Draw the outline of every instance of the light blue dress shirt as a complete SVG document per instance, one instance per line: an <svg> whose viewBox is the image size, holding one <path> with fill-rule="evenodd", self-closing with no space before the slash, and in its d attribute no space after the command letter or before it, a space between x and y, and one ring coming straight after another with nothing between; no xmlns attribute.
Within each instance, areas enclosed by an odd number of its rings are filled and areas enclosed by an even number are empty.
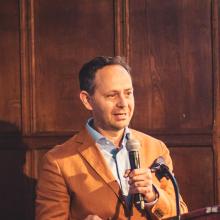
<svg viewBox="0 0 220 220"><path fill-rule="evenodd" d="M129 189L128 178L123 177L126 169L130 169L130 165L128 152L126 148L127 136L128 133L130 133L128 128L126 126L125 130L120 148L116 148L116 146L109 140L94 129L91 125L94 119L90 118L87 123L86 127L89 133L95 141L97 145L102 153L113 175L117 181L121 188L122 192L125 197L126 201L127 199Z"/></svg>

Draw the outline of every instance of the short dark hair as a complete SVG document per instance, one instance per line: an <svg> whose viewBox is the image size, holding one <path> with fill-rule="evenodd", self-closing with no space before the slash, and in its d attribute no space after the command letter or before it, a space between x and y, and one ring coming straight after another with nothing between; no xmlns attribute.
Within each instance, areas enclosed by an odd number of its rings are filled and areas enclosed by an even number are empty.
<svg viewBox="0 0 220 220"><path fill-rule="evenodd" d="M95 87L94 82L96 71L108 65L120 65L126 69L129 74L130 74L130 68L128 64L126 62L124 57L118 56L113 57L107 56L99 56L84 64L81 69L79 73L79 76L80 90L84 90L88 92L91 96L94 92Z"/></svg>

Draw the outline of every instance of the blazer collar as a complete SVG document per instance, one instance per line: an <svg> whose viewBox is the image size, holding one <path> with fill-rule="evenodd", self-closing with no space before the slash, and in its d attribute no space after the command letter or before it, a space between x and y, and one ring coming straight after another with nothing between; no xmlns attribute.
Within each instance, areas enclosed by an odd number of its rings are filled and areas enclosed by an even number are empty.
<svg viewBox="0 0 220 220"><path fill-rule="evenodd" d="M109 169L102 154L96 145L94 141L86 129L83 129L77 136L75 140L76 140L76 142L80 144L77 150L96 172L104 181L114 192L120 199L122 202L123 200L120 194L122 194L118 183L116 179L114 177L112 173Z"/></svg>

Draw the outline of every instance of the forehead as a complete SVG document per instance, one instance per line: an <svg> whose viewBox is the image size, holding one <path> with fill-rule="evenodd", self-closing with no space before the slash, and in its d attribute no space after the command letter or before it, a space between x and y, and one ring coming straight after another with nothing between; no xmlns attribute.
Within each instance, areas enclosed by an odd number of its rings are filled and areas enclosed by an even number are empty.
<svg viewBox="0 0 220 220"><path fill-rule="evenodd" d="M132 88L132 82L131 77L127 70L123 67L120 65L109 65L100 69L96 72L95 81L94 79L96 89L115 90Z"/></svg>

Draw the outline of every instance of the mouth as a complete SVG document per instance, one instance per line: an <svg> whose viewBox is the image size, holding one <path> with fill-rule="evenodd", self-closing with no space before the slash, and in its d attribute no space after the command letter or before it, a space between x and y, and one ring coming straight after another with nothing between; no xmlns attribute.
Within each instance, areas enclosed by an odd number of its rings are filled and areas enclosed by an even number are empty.
<svg viewBox="0 0 220 220"><path fill-rule="evenodd" d="M116 120L123 120L127 119L127 113L114 113L113 115L115 116Z"/></svg>
<svg viewBox="0 0 220 220"><path fill-rule="evenodd" d="M114 115L118 116L116 115L121 115L124 116L122 115L126 116L128 114L126 113L114 113Z"/></svg>

